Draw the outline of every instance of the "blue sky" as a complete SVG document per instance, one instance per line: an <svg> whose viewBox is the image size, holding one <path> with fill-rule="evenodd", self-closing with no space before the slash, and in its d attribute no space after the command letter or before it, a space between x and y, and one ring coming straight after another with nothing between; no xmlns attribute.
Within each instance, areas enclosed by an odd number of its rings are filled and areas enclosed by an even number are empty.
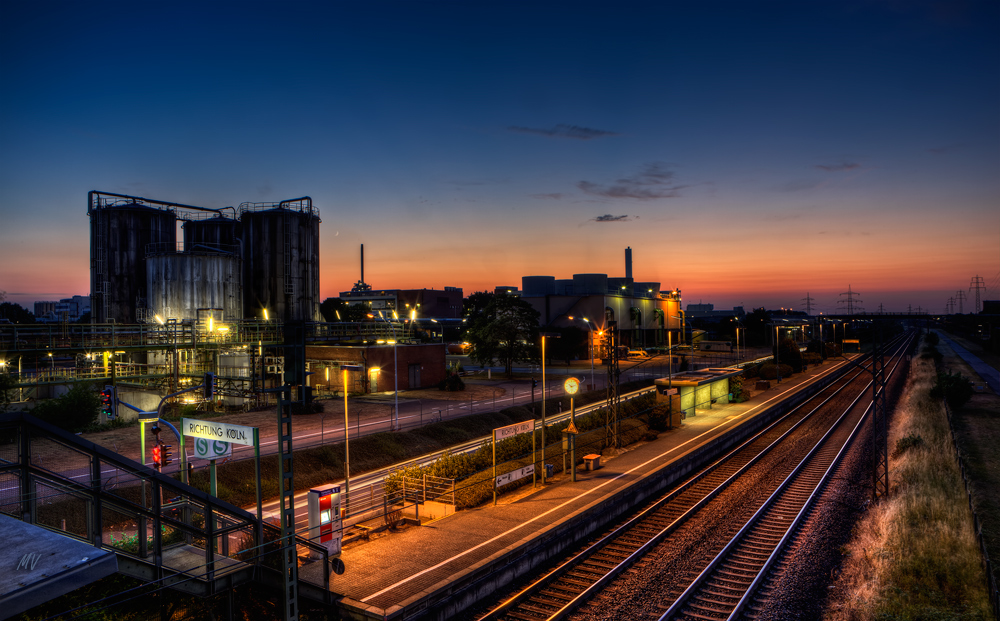
<svg viewBox="0 0 1000 621"><path fill-rule="evenodd" d="M992 300L1000 296L1000 18L997 2L819 2L599 3L573 2L239 2L6 2L0 6L0 193L0 289L20 303L89 293L88 190L102 190L212 208L310 195L321 212L321 294L334 296L359 278L358 246L366 244L366 280L377 288L461 286L468 292L519 283L521 275L624 274L623 249L633 248L636 278L683 289L685 302L801 307L807 292L821 311L833 312L850 285L868 310L943 309L947 299L982 275Z"/></svg>

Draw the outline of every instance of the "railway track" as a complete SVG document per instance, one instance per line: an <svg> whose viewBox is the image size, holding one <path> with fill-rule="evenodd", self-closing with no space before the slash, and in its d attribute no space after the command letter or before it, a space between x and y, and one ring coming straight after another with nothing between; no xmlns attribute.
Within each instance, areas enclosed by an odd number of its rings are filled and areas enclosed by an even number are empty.
<svg viewBox="0 0 1000 621"><path fill-rule="evenodd" d="M811 431L814 436L828 438L851 411L871 385L863 363L858 368L707 467L643 510L482 616L479 620L504 619L527 621L564 618L602 590L617 577L705 510L735 482L748 475L771 452L783 451L810 427L819 427L821 431ZM719 599L737 607L744 597L728 584L734 579L725 574L712 575L702 571L698 584L674 593L659 610L667 609L670 603L675 603L662 618L688 618L711 619L724 618L714 600ZM765 522L760 519L764 514L787 517L790 524L800 513L797 509L791 516L788 502L768 501L752 518L751 523L761 523L760 529L740 547L737 543L724 548L757 558L765 547L774 549L781 540L774 542L767 537L777 532L773 525L782 521ZM818 465L801 466L819 451L815 448L802 458L802 454L788 467L800 475L826 469ZM721 554L712 561L719 571L730 573L747 562L733 555L728 566ZM795 485L788 479L778 488L801 494L805 484L804 479ZM812 439L810 446L833 445ZM808 502L808 494L798 502L800 506ZM761 562L768 563L769 555L762 555ZM847 438L837 435L842 446ZM899 342L896 347L905 349L905 344ZM747 586L756 586L752 577ZM739 575L750 574L748 569Z"/></svg>

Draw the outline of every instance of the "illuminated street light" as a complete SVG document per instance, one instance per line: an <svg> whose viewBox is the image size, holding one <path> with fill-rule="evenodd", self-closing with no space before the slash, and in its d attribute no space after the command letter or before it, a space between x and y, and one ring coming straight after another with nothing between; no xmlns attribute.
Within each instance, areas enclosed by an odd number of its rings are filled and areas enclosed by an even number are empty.
<svg viewBox="0 0 1000 621"><path fill-rule="evenodd" d="M378 311L379 317L392 329L393 337L392 341L394 357L394 394L395 406L392 419L390 420L391 430L398 431L398 363L397 340L395 325L387 320L381 311ZM393 310L393 317L398 319L397 313Z"/></svg>
<svg viewBox="0 0 1000 621"><path fill-rule="evenodd" d="M590 355L592 371L592 375L591 390L596 390L594 364L594 331L592 323L585 317L579 318L586 323L591 333L590 338ZM574 316L568 316L569 320L574 320Z"/></svg>

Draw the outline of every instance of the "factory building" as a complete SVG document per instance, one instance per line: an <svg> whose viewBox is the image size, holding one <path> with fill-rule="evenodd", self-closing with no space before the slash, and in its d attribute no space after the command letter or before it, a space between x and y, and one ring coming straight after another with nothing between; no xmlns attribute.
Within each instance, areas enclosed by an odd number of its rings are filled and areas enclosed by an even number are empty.
<svg viewBox="0 0 1000 621"><path fill-rule="evenodd" d="M625 277L610 277L605 274L575 274L569 279L557 279L552 276L523 276L520 296L540 313L540 323L544 328L560 328L573 326L590 331L594 346L594 351L598 351L600 339L599 333L613 321L618 328L620 345L635 349L673 345L684 342L684 316L681 307L681 290L661 291L659 282L636 281L632 274L632 253L630 247L625 250Z"/></svg>

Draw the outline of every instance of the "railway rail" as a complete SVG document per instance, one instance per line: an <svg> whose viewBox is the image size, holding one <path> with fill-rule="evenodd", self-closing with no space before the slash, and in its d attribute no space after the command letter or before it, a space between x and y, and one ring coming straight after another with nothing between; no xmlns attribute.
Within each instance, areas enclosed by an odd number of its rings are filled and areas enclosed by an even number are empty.
<svg viewBox="0 0 1000 621"><path fill-rule="evenodd" d="M775 560L781 545L789 539L787 526L793 528L821 483L806 484L806 473L816 479L832 468L817 461L821 454L829 463L841 450L826 447L842 447L864 418L856 406L870 391L869 359L863 358L857 368L722 457L637 514L478 618L482 621L501 619L528 621L562 619L578 609L651 551L710 510L714 501L741 478L747 478L767 455L781 452L796 453L789 445L802 444L801 435L810 435L810 442L785 469L793 471L755 514L737 535L743 543L729 543L690 586L663 594L659 609L668 611L661 618L719 619L738 614ZM897 363L910 339L900 337L892 345ZM798 500L778 500L779 493ZM735 572L746 584L738 587ZM756 570L749 569L753 559ZM848 433L836 431L847 427Z"/></svg>

